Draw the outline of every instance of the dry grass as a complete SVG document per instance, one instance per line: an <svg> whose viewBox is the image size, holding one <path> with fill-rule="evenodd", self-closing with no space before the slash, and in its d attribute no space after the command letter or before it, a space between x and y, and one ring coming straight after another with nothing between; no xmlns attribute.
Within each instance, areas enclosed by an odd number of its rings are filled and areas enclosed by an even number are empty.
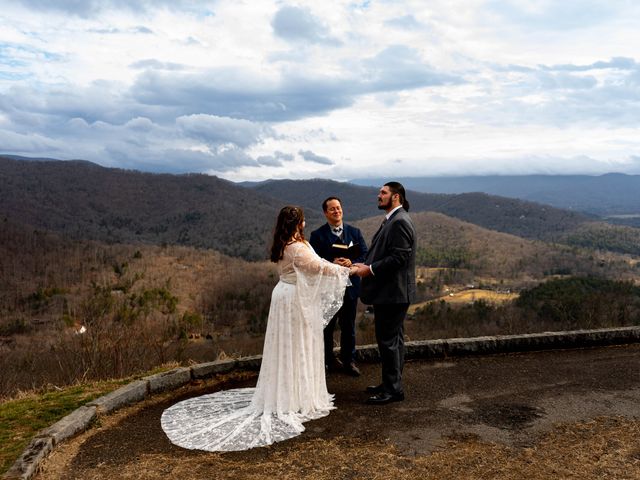
<svg viewBox="0 0 640 480"><path fill-rule="evenodd" d="M495 305L509 302L517 298L519 294L513 293L502 293L488 290L474 289L470 289L454 293L425 302L414 304L410 306L409 311L410 314L414 313L418 308L424 307L427 303L434 302L444 301L451 304L469 304L477 301L482 300Z"/></svg>
<svg viewBox="0 0 640 480"><path fill-rule="evenodd" d="M514 293L501 293L492 291L477 289L471 289L455 293L441 298L449 303L458 304L467 304L475 301L482 300L495 304L499 304L508 302L518 297L518 295Z"/></svg>
<svg viewBox="0 0 640 480"><path fill-rule="evenodd" d="M297 479L304 478L321 480L410 478L433 479L519 479L540 480L553 478L572 479L640 479L640 421L617 418L600 418L590 422L559 426L528 447L516 448L498 444L480 442L473 438L450 439L438 450L430 454L411 458L401 455L394 446L383 441L363 442L352 438L316 439L291 443L289 448L263 449L256 454L146 454L130 461L118 471L118 478L154 480L168 478L191 480L204 478L260 480L265 479ZM39 479L65 478L63 463L71 461L79 446L71 446L68 453L50 459ZM113 478L112 466L97 465L81 473L83 479L98 479Z"/></svg>

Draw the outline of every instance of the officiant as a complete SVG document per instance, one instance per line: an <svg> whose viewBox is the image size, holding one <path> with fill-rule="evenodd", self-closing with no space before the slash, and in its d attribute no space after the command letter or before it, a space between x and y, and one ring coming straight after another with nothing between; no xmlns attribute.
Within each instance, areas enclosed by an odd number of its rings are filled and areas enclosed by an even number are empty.
<svg viewBox="0 0 640 480"><path fill-rule="evenodd" d="M360 230L343 222L342 202L339 198L332 196L322 202L322 207L327 223L311 233L309 241L313 248L320 257L337 264L348 267L353 263L363 262L367 252L367 246ZM356 344L355 325L356 312L360 286L360 278L354 275L350 277L352 285L346 288L343 305L324 330L325 365L328 371L334 372L340 371L352 376L359 376L360 372L355 361L355 348ZM337 322L340 327L340 352L339 359L333 355L334 331Z"/></svg>

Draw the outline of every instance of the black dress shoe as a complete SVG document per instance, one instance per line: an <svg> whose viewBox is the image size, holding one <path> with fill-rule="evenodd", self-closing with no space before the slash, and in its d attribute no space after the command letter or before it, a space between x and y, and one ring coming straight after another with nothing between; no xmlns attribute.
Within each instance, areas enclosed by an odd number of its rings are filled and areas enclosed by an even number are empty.
<svg viewBox="0 0 640 480"><path fill-rule="evenodd" d="M376 386L370 385L372 386L367 386L365 391L368 393L375 394L376 394L380 393L384 391L384 387L381 383L380 385L374 385Z"/></svg>
<svg viewBox="0 0 640 480"><path fill-rule="evenodd" d="M367 404L376 405L382 405L393 402L402 401L404 400L404 393L392 394L386 392L382 392L368 398L366 401Z"/></svg>
<svg viewBox="0 0 640 480"><path fill-rule="evenodd" d="M344 370L345 373L351 376L356 377L360 377L361 373L359 369L354 362L352 362L347 365L345 365Z"/></svg>
<svg viewBox="0 0 640 480"><path fill-rule="evenodd" d="M341 371L345 368L343 364L339 359L335 358L334 358L328 362L325 366L327 372L331 372L332 373L336 372Z"/></svg>

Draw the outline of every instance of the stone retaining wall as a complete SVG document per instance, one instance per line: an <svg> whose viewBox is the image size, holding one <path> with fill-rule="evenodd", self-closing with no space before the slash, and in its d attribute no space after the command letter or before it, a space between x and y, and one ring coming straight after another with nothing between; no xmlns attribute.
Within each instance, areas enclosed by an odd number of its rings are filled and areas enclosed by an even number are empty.
<svg viewBox="0 0 640 480"><path fill-rule="evenodd" d="M12 467L2 476L4 480L31 479L35 474L40 463L57 444L87 429L97 417L108 414L127 405L141 401L156 393L179 388L194 379L201 379L236 370L259 370L261 359L260 355L198 364L191 367L182 367L147 377L124 386L81 407L54 424L38 433ZM406 358L423 359L457 356L574 348L640 343L640 327L624 327L612 329L584 330L517 335L418 341L406 342ZM378 352L375 344L357 347L357 356L360 361L378 361Z"/></svg>

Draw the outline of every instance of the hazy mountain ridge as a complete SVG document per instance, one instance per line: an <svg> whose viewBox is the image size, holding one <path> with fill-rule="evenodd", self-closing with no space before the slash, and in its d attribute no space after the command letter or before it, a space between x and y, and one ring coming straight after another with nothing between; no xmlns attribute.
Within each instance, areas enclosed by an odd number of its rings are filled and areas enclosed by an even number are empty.
<svg viewBox="0 0 640 480"><path fill-rule="evenodd" d="M408 190L407 196L411 206L411 212L426 211L434 211L491 229L527 238L547 240L558 240L582 224L590 220L586 215L535 203L477 193L470 193L455 195L422 193ZM298 204L306 208L318 208L328 195L336 195L342 199L346 220L356 220L372 216L381 216L382 212L377 209L377 194L379 187L367 187L328 180L311 179L313 180L272 180L254 185L252 189L279 199L286 203Z"/></svg>
<svg viewBox="0 0 640 480"><path fill-rule="evenodd" d="M586 212L602 216L626 214L640 214L640 197L637 193L640 189L640 175L631 175L614 173L596 176L582 175L504 175L445 177L404 177L399 179L407 188L421 192L454 194L470 192L479 192L537 202L554 206L560 208ZM375 178L361 178L350 181L357 185L377 185L384 180Z"/></svg>

